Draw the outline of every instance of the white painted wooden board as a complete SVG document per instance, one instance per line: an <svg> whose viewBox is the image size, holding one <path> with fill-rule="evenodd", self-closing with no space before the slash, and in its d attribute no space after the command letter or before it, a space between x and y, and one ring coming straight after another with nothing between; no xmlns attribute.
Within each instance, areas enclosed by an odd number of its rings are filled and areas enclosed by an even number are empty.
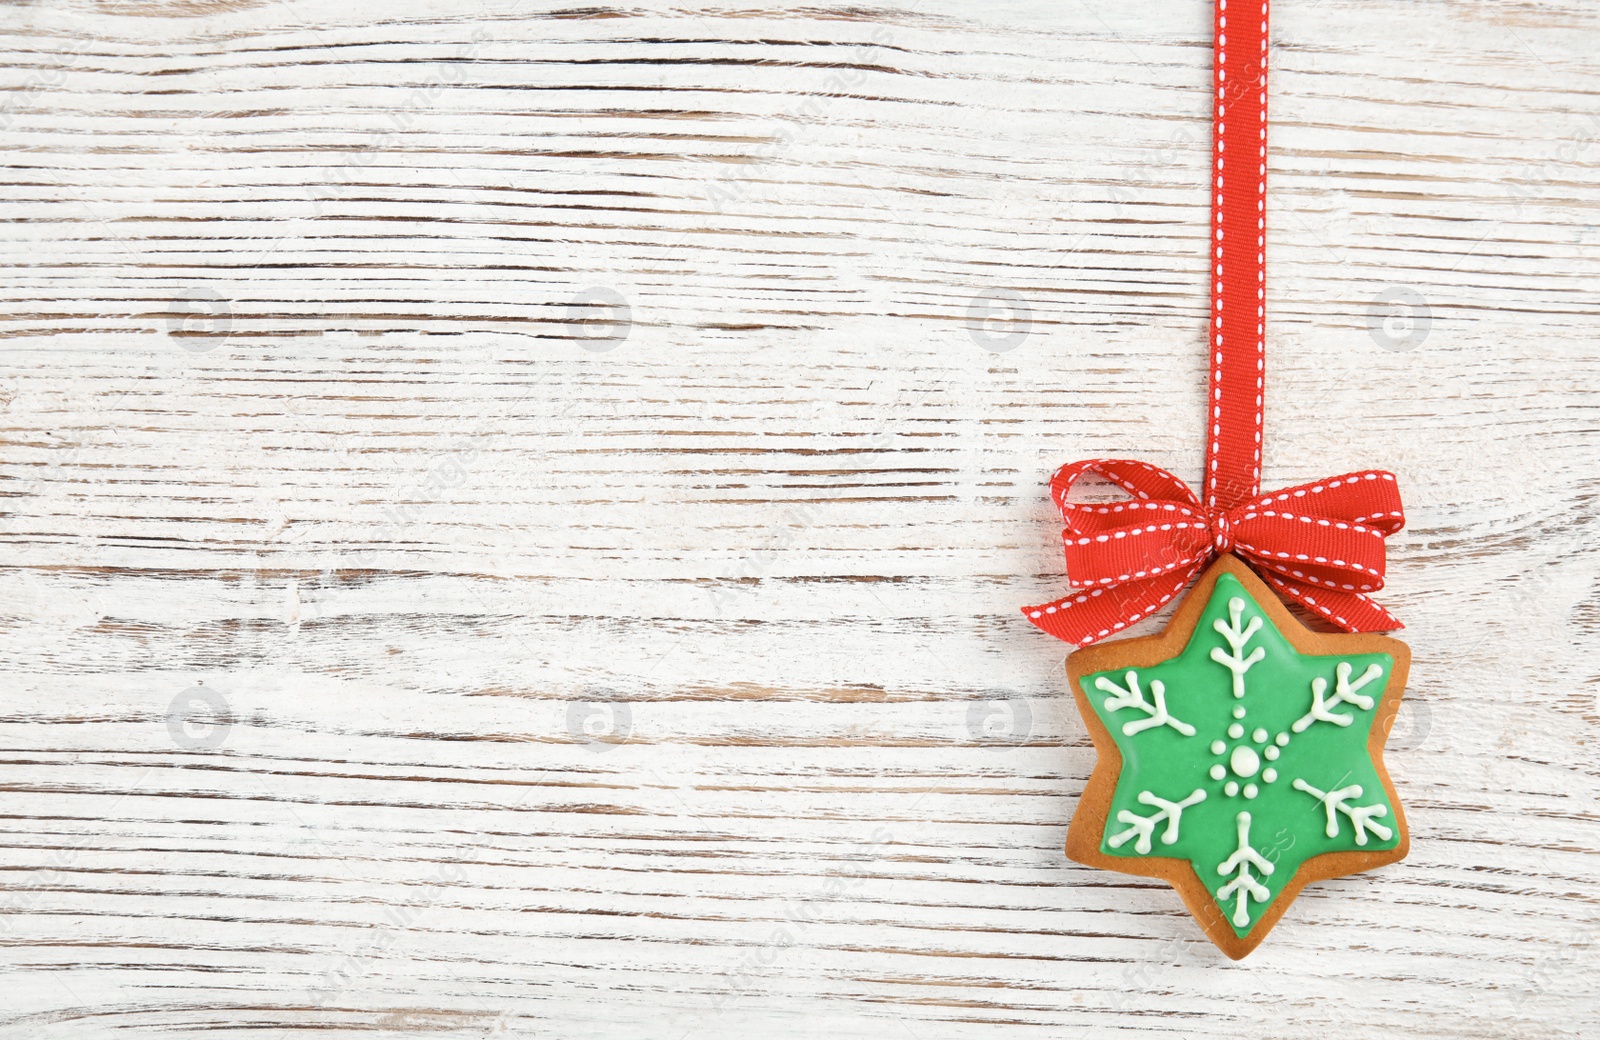
<svg viewBox="0 0 1600 1040"><path fill-rule="evenodd" d="M1060 671L1064 651L1016 612L1063 589L1047 473L1070 458L1135 455L1195 479L1200 471L1211 12L1204 0L586 7L490 1L35 0L2 10L0 360L0 1037L889 1037L1567 1037L1600 1035L1599 609L1600 386L1600 7L1583 1L1282 0L1274 10L1267 486L1378 465L1398 472L1411 525L1391 542L1390 605L1417 657L1389 762L1415 833L1408 861L1309 889L1256 954L1235 965L1214 951L1164 884L1079 868L1060 849L1093 755Z"/></svg>

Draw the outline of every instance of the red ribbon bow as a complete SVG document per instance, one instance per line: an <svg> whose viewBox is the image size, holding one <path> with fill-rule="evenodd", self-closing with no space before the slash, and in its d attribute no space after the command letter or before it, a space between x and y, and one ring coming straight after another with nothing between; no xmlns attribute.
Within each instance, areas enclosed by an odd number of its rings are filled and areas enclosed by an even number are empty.
<svg viewBox="0 0 1600 1040"><path fill-rule="evenodd" d="M1346 631L1365 632L1402 628L1401 622L1365 594L1383 587L1386 559L1384 538L1402 529L1404 517L1394 475L1384 471L1360 471L1251 497L1231 508L1208 508L1176 475L1139 461L1102 459L1069 463L1052 476L1051 493L1067 524L1064 534L1068 580L1079 591L1052 603L1022 608L1029 621L1048 633L1080 647L1113 634L1156 611L1183 589L1212 558L1230 551L1245 559L1280 593L1303 604ZM1067 493L1075 482L1093 471L1135 496L1132 501L1104 506L1068 502Z"/></svg>

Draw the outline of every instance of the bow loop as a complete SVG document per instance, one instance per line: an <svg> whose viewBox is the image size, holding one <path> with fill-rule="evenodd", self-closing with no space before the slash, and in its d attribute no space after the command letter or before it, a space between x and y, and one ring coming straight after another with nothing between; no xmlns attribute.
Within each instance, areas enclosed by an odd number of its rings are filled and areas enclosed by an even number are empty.
<svg viewBox="0 0 1600 1040"><path fill-rule="evenodd" d="M1091 510L1096 507L1081 506L1067 502L1067 495L1074 483L1089 473L1094 473L1116 484L1137 500L1159 499L1182 503L1198 511L1201 501L1182 480L1164 469L1135 460L1113 459L1094 459L1068 464L1057 470L1050 482L1052 496L1065 517L1072 509ZM1073 520L1067 516L1069 525Z"/></svg>
<svg viewBox="0 0 1600 1040"><path fill-rule="evenodd" d="M1404 525L1403 510L1394 473L1378 470L1363 470L1263 494L1244 503L1239 509L1245 511L1272 509L1343 520L1375 529L1385 536L1398 532Z"/></svg>
<svg viewBox="0 0 1600 1040"><path fill-rule="evenodd" d="M1160 468L1130 460L1089 460L1060 468L1052 479L1050 488L1066 523L1064 536L1067 576L1071 586L1088 589L1120 585L1195 567L1204 560L1209 540L1208 523L1198 499L1178 477ZM1072 503L1067 496L1075 482L1091 473L1105 477L1135 497L1130 501L1107 504Z"/></svg>
<svg viewBox="0 0 1600 1040"><path fill-rule="evenodd" d="M1208 509L1182 480L1161 468L1133 460L1086 460L1061 467L1051 479L1051 491L1067 526L1063 532L1068 580L1078 592L1053 603L1023 609L1030 621L1051 634L1081 646L1119 631L1169 602L1214 557L1231 551L1249 562L1274 588L1348 631L1378 631L1401 627L1397 620L1365 594L1383 588L1386 558L1384 539L1403 527L1404 517L1394 475L1383 471L1359 471L1258 496L1230 509ZM1067 498L1075 482L1092 473L1110 480L1133 497L1128 501L1106 504L1075 503Z"/></svg>
<svg viewBox="0 0 1600 1040"><path fill-rule="evenodd" d="M1377 529L1335 518L1270 510L1248 513L1239 519L1239 533L1233 550L1257 566L1312 583L1363 592L1375 591L1383 586L1385 563L1384 537Z"/></svg>

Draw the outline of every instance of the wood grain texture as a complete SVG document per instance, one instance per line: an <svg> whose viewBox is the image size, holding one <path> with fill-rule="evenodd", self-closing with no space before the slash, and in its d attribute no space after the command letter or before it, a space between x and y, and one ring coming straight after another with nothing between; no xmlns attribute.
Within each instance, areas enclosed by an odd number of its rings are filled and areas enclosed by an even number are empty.
<svg viewBox="0 0 1600 1040"><path fill-rule="evenodd" d="M1594 959L1600 932L1600 547L1600 294L1600 7L1581 1L1285 0L1274 9L1266 483L1272 487L1370 465L1398 472L1411 526L1393 539L1387 604L1406 621L1416 662L1387 762L1412 823L1412 856L1379 872L1310 886L1260 950L1235 965L1209 945L1166 885L1069 864L1060 848L1093 759L1052 644L1017 613L1062 589L1058 531L1043 481L1069 458L1136 455L1193 480L1201 465L1210 7L1168 0L763 7L424 2L39 0L0 9L4 299L0 359L0 1038L651 1037L1575 1037L1600 1029Z"/></svg>

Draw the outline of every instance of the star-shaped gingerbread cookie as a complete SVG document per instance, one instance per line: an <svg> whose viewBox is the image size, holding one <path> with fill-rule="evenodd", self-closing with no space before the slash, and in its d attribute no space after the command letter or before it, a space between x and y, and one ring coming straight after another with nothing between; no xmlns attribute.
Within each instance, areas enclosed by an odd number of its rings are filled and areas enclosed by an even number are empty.
<svg viewBox="0 0 1600 1040"><path fill-rule="evenodd" d="M1407 854L1409 842L1403 812L1382 761L1382 747L1402 697L1410 661L1406 644L1383 636L1316 633L1302 626L1246 565L1227 555L1208 568L1162 634L1090 646L1070 655L1066 664L1071 685L1099 756L1071 825L1066 846L1068 857L1093 867L1163 878L1175 887L1209 938L1231 958L1242 958L1258 945L1306 884L1396 862Z"/></svg>

